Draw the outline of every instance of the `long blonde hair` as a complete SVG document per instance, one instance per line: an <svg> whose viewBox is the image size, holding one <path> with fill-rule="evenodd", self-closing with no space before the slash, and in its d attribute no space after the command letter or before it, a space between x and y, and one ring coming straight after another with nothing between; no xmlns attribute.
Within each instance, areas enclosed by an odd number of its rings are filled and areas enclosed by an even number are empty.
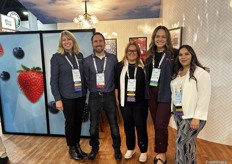
<svg viewBox="0 0 232 164"><path fill-rule="evenodd" d="M134 41L132 41L128 43L125 49L124 56L122 60L122 64L125 65L127 59L127 55L129 47L132 45L134 45L136 47L137 53L138 57L137 55L136 64L134 65L138 66L141 65L139 66L144 66L144 65L141 59L141 51L139 45Z"/></svg>
<svg viewBox="0 0 232 164"><path fill-rule="evenodd" d="M67 38L72 40L73 44L72 52L77 55L78 54L80 50L76 39L74 35L69 31L65 30L61 32L60 35L59 41L58 44L58 48L57 52L63 54L64 54L64 50L65 51L62 45L62 38L63 36L67 37Z"/></svg>

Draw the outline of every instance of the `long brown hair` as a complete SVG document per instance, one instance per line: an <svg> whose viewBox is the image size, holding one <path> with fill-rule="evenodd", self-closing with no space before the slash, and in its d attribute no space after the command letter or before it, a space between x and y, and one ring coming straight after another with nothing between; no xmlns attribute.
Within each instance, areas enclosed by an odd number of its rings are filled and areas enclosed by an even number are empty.
<svg viewBox="0 0 232 164"><path fill-rule="evenodd" d="M204 68L199 61L195 52L191 46L187 45L183 45L179 48L178 53L178 55L175 60L174 65L174 73L172 77L172 80L176 78L178 74L179 71L183 69L183 67L179 61L179 53L181 49L186 48L187 50L191 55L190 69L189 70L190 76L190 80L191 78L193 79L197 81L198 80L194 77L194 73L196 69L196 66L198 66L204 69Z"/></svg>
<svg viewBox="0 0 232 164"><path fill-rule="evenodd" d="M59 41L58 44L58 48L57 52L61 54L64 54L65 51L62 45L62 38L63 36L67 37L67 38L72 40L73 44L72 52L77 55L78 54L80 50L76 39L74 35L69 31L65 30L61 32L60 35Z"/></svg>
<svg viewBox="0 0 232 164"><path fill-rule="evenodd" d="M135 46L137 51L137 56L138 54L136 61L136 65L135 63L136 66L141 65L143 66L143 64L141 60L141 51L139 45L134 41L132 41L128 43L125 49L124 56L122 60L122 63L124 66L127 59L127 56L128 50L131 45L134 45Z"/></svg>
<svg viewBox="0 0 232 164"><path fill-rule="evenodd" d="M152 34L151 41L149 45L149 48L147 52L147 58L148 60L152 58L153 58L154 54L156 53L157 47L155 44L154 40L156 36L158 31L161 29L165 31L166 40L167 42L165 46L165 52L169 60L173 59L173 48L171 40L171 36L169 30L164 26L159 26L155 28Z"/></svg>

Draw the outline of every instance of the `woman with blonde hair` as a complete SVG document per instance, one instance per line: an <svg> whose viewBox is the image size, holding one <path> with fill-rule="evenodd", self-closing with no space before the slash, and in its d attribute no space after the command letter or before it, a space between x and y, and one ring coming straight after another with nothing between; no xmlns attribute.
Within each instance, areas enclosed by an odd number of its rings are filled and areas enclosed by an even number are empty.
<svg viewBox="0 0 232 164"><path fill-rule="evenodd" d="M67 31L62 31L59 38L58 47L58 51L52 57L50 62L51 66L51 77L50 81L51 89L53 95L56 102L56 109L63 111L65 119L65 134L67 145L69 148L69 153L73 159L77 160L81 160L88 155L81 150L80 143L79 145L80 139L81 130L82 122L82 116L86 98L86 88L84 79L83 64L83 55L80 51L77 41L75 37L71 32Z"/></svg>
<svg viewBox="0 0 232 164"><path fill-rule="evenodd" d="M148 137L147 130L147 121L148 111L147 100L143 97L145 97L145 73L143 67L144 67L143 63L141 59L141 52L139 46L136 42L131 42L126 45L125 54L122 61L117 64L116 71L115 83L116 103L118 107L120 107L124 122L124 129L126 136L126 145L128 150L125 154L125 159L130 159L135 152L135 145L136 141L135 128L137 133L138 141L138 145L141 153L139 159L140 162L146 162L147 158Z"/></svg>

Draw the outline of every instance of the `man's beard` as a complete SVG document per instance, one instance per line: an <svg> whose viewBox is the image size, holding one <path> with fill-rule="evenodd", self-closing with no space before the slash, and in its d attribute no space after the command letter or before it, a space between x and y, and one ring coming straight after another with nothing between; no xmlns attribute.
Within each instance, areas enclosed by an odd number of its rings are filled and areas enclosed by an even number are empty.
<svg viewBox="0 0 232 164"><path fill-rule="evenodd" d="M93 50L97 53L101 53L105 50L101 47L103 46L99 46Z"/></svg>

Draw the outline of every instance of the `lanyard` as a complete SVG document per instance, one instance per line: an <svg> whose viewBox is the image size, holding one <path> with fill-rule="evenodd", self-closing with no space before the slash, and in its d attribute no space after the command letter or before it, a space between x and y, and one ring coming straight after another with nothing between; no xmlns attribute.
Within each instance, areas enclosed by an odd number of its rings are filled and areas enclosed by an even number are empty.
<svg viewBox="0 0 232 164"><path fill-rule="evenodd" d="M69 60L67 56L65 56L66 60L68 61L72 68L73 70L74 68L74 67L70 60ZM78 60L76 56L77 55L74 55L77 65L77 69L79 69L79 65Z"/></svg>
<svg viewBox="0 0 232 164"><path fill-rule="evenodd" d="M135 68L134 75L134 79L136 79L137 69L137 65ZM128 79L130 79L129 72L129 67L128 65L127 75Z"/></svg>
<svg viewBox="0 0 232 164"><path fill-rule="evenodd" d="M158 69L159 68L160 68L161 65L166 55L165 53L164 53L159 63ZM153 69L155 66L155 61L154 63L155 58L152 63Z"/></svg>
<svg viewBox="0 0 232 164"><path fill-rule="evenodd" d="M104 73L106 67L107 57L105 57L103 69L102 73ZM93 58L94 65L96 72L97 74L98 72L96 64L96 61L94 57Z"/></svg>

